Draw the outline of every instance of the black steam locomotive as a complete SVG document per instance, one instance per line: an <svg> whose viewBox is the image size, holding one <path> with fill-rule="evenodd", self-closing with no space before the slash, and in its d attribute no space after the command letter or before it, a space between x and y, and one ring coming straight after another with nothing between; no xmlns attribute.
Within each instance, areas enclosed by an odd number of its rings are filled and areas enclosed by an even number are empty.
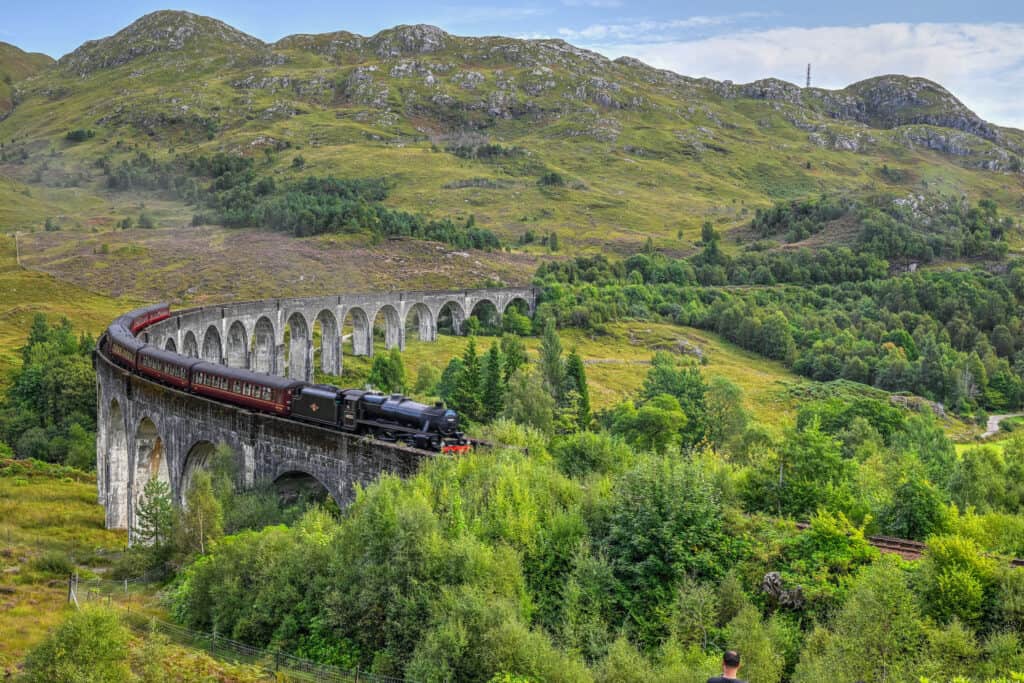
<svg viewBox="0 0 1024 683"><path fill-rule="evenodd" d="M180 355L142 342L135 335L146 327L169 317L171 311L166 303L131 311L115 320L100 341L100 350L122 366L170 386L251 409L310 422L349 432L369 434L381 439L402 442L417 448L453 453L465 452L471 447L459 427L458 413L439 404L428 406L398 394L386 395L378 392L319 385L224 366Z"/></svg>

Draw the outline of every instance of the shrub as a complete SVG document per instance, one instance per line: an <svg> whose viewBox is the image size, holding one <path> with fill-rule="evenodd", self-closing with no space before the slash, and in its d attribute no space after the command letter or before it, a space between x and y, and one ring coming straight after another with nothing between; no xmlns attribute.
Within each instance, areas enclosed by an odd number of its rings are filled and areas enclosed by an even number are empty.
<svg viewBox="0 0 1024 683"><path fill-rule="evenodd" d="M109 609L93 607L73 613L42 642L29 653L25 663L26 680L32 683L114 683L133 680L128 664L128 648L129 634L114 612Z"/></svg>

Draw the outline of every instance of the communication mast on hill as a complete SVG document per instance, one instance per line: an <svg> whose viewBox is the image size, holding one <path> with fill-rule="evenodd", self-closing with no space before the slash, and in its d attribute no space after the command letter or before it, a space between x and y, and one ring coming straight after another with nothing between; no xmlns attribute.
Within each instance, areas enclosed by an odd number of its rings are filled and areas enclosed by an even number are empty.
<svg viewBox="0 0 1024 683"><path fill-rule="evenodd" d="M807 88L811 87L811 63L808 63L806 73L806 86Z"/></svg>

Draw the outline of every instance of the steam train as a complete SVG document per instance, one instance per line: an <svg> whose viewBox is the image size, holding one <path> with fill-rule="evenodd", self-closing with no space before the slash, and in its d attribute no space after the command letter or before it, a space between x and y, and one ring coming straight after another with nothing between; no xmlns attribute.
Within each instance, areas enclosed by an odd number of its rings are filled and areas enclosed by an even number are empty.
<svg viewBox="0 0 1024 683"><path fill-rule="evenodd" d="M353 433L366 434L385 440L402 442L417 448L453 453L469 450L469 443L459 428L458 414L439 403L428 406L401 395L315 384L228 367L164 350L139 340L135 335L147 327L171 316L168 304L158 304L126 313L115 320L100 341L100 350L121 366L175 388L258 411L296 419Z"/></svg>

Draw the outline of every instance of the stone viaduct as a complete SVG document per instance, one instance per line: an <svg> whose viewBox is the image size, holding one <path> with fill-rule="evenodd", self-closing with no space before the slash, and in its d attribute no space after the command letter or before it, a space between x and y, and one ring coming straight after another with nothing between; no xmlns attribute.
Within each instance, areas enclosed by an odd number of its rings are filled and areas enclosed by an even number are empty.
<svg viewBox="0 0 1024 683"><path fill-rule="evenodd" d="M207 464L217 444L228 444L236 455L241 488L294 476L312 477L319 482L342 508L354 498L354 484L369 484L385 471L404 476L415 472L420 461L434 454L222 403L171 388L131 372L97 352L97 472L99 500L105 507L107 528L134 529L136 507L146 483L155 477L169 484L174 501L181 504L193 473ZM404 348L408 330L423 341L435 341L442 321L456 334L469 315L500 319L513 305L532 315L536 300L535 290L523 288L451 292L405 292L257 301L172 311L172 317L143 329L139 336L143 341L185 355L242 368L305 380L312 378L314 351L319 350L321 369L332 375L342 374L344 348L356 355L374 354L374 327L383 332L385 348Z"/></svg>

